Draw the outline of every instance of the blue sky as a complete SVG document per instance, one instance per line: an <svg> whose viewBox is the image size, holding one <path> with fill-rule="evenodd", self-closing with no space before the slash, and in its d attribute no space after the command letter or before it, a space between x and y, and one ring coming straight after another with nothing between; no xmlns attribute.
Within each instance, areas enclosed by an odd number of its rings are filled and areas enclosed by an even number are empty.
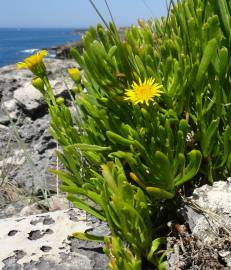
<svg viewBox="0 0 231 270"><path fill-rule="evenodd" d="M90 25L94 25L100 21L100 20L90 4L88 0L0 0L0 27L75 27L73 28L82 27L86 27ZM144 19L156 17L165 16L167 12L166 9L166 0L107 0L110 6L116 23L119 26L126 26L137 22L137 18L144 18ZM94 0L94 2L107 19L109 18L106 10L104 0Z"/></svg>

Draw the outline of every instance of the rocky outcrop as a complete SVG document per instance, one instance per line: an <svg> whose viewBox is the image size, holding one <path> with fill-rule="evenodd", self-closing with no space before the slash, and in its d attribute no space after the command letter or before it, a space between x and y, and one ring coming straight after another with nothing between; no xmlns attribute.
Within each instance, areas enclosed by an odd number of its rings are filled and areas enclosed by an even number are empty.
<svg viewBox="0 0 231 270"><path fill-rule="evenodd" d="M222 227L224 230L231 233L231 178L229 178L227 182L221 181L214 183L213 186L205 185L199 188L195 189L191 198L189 198L189 203L191 202L192 205L185 206L186 219L191 230L193 235L201 239L205 242L210 243L214 241L219 232L218 230ZM229 265L231 268L231 260ZM231 257L231 250L230 255Z"/></svg>
<svg viewBox="0 0 231 270"><path fill-rule="evenodd" d="M56 58L59 59L67 59L72 58L70 54L70 48L75 48L81 53L83 49L83 44L81 40L79 41L72 42L64 45L62 45L52 48L56 53Z"/></svg>
<svg viewBox="0 0 231 270"><path fill-rule="evenodd" d="M87 231L94 234L101 235L108 234L108 229L106 225L76 209L69 209L73 206L65 199L65 194L58 194L58 179L52 174L48 172L48 167L57 167L57 160L55 154L56 144L48 132L49 118L46 105L40 92L31 86L32 74L26 70L16 70L15 65L0 68L0 96L1 100L0 119L0 270L39 269L43 270L50 269L71 270L78 269L82 270L107 269L107 259L103 252L101 244L77 240L72 237L73 233L79 231ZM54 89L56 97L61 96L71 105L68 88L74 86L66 73L67 68L76 67L76 62L69 60L45 59L47 69L51 84Z"/></svg>
<svg viewBox="0 0 231 270"><path fill-rule="evenodd" d="M168 256L169 269L174 270L180 269L185 270L192 269L231 269L231 177L225 183L224 181L215 182L213 186L205 185L199 188L195 189L192 196L188 198L185 198L185 206L181 209L181 213L186 223L182 225L177 224L178 237L168 237L169 247L175 252L170 252Z"/></svg>
<svg viewBox="0 0 231 270"><path fill-rule="evenodd" d="M34 88L30 83L32 76L30 72L26 70L16 70L15 66L12 65L0 68L0 93L1 99L0 122L0 182L10 182L14 185L23 189L30 194L35 194L44 190L52 191L56 189L55 177L51 174L47 172L47 168L56 166L56 158L54 152L56 147L56 143L52 139L48 131L49 123L49 117L47 113L47 108L42 96L39 91ZM68 99L69 95L67 88L72 87L72 83L68 77L66 70L70 67L75 67L76 63L71 60L64 60L46 59L46 64L51 84L54 87L56 96L62 96Z"/></svg>
<svg viewBox="0 0 231 270"><path fill-rule="evenodd" d="M80 41L75 41L67 44L56 46L57 47L48 48L48 50L55 51L56 57L58 59L68 59L72 58L71 54L70 53L70 48L76 48L81 54L83 50L83 45L82 40L78 40ZM119 30L119 34L122 40L124 40L125 36L125 30L128 28L120 28ZM87 31L85 30L76 30L74 33L79 35L81 36Z"/></svg>

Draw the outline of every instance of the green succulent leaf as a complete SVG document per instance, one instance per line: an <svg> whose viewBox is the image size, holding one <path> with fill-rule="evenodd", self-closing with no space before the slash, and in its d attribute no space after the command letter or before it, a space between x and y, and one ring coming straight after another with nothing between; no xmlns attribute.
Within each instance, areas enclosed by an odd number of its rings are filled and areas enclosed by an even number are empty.
<svg viewBox="0 0 231 270"><path fill-rule="evenodd" d="M92 235L87 233L77 232L75 233L73 233L73 237L74 237L80 240L92 241L99 242L104 242L104 237L102 236Z"/></svg>
<svg viewBox="0 0 231 270"><path fill-rule="evenodd" d="M174 198L175 194L173 193L171 193L163 189L156 187L146 187L146 190L149 195L157 199L170 199Z"/></svg>
<svg viewBox="0 0 231 270"><path fill-rule="evenodd" d="M176 187L183 184L193 178L197 173L200 167L202 156L199 150L193 150L188 154L189 158L189 163L185 169L184 169L183 173L175 178L174 181Z"/></svg>

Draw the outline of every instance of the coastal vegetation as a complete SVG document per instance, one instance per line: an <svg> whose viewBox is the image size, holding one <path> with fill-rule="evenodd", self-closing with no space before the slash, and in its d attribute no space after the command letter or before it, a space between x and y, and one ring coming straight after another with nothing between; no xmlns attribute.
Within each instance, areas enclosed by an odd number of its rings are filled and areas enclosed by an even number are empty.
<svg viewBox="0 0 231 270"><path fill-rule="evenodd" d="M166 247L167 221L173 218L185 195L189 195L193 188L205 183L211 184L218 179L225 179L231 171L231 128L230 33L230 24L231 0L183 0L176 3L171 1L168 17L156 20L138 21L138 26L132 26L125 31L125 37L121 38L114 23L99 25L95 28L90 28L83 37L83 51L81 55L74 47L70 53L81 68L67 70L75 85L69 91L75 110L71 112L64 99L56 99L50 85L43 59L47 52L42 51L28 58L23 62L18 64L18 68L28 68L37 77L31 82L43 95L48 106L51 119L50 132L60 147L56 154L65 167L63 171L51 170L62 179L61 190L68 193L68 198L74 205L108 224L111 234L106 236L100 236L77 232L75 236L81 239L105 242L105 252L110 260L109 267L114 270L166 269Z"/></svg>

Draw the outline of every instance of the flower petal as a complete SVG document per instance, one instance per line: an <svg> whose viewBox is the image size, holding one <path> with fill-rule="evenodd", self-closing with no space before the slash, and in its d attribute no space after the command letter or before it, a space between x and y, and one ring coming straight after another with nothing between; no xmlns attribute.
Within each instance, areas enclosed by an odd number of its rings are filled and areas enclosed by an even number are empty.
<svg viewBox="0 0 231 270"><path fill-rule="evenodd" d="M26 63L22 62L18 62L16 65L16 68L19 69L23 69L27 68L27 67Z"/></svg>

